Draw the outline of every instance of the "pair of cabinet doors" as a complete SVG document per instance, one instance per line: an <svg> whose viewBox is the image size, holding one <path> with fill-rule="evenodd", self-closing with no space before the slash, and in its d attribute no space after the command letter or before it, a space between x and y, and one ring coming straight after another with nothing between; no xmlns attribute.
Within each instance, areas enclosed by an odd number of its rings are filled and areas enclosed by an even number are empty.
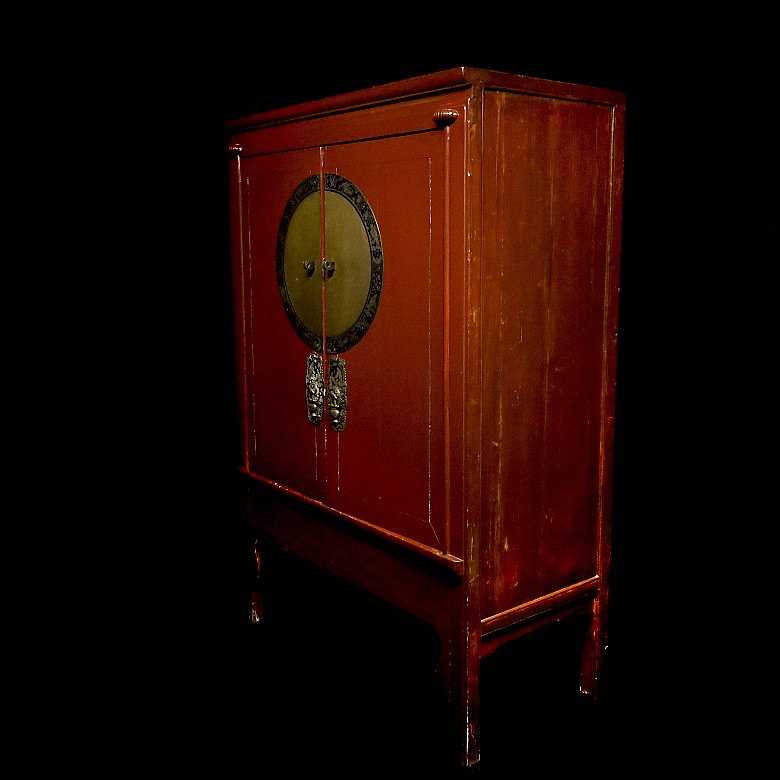
<svg viewBox="0 0 780 780"><path fill-rule="evenodd" d="M449 171L463 169L463 130L434 120L442 98L370 112L367 126L328 117L244 136L236 191L240 208L242 336L239 340L239 356L244 374L246 467L250 472L347 515L440 552L450 552L445 508L447 485L445 449L452 444L445 424L449 411L463 403L451 397L448 365L450 284L462 275L463 240L451 248L452 210L459 214L454 223L463 226L464 180Z"/></svg>

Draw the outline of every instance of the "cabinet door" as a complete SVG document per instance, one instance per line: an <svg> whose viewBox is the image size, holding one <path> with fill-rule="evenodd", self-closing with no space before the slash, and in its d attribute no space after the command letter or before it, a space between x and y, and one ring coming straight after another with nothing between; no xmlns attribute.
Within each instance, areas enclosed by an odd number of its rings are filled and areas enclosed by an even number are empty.
<svg viewBox="0 0 780 780"><path fill-rule="evenodd" d="M346 368L348 412L345 430L328 438L326 467L328 502L337 509L438 549L444 549L443 398L444 199L443 132L430 132L329 147L324 154L324 168L356 184L373 210L381 236L384 265L379 307L368 332L355 346L340 354Z"/></svg>
<svg viewBox="0 0 780 780"><path fill-rule="evenodd" d="M247 157L242 166L248 269L247 413L250 435L249 470L370 524L440 550L445 548L444 402L445 140L428 115L426 132ZM309 366L320 358L325 386L338 370L344 406L335 412L328 392L321 420L313 419L307 397ZM375 225L378 236L368 236L356 254L373 253L381 242L381 275L362 268L342 234L344 224L355 222ZM360 212L370 209L372 221Z"/></svg>
<svg viewBox="0 0 780 780"><path fill-rule="evenodd" d="M290 197L301 181L320 174L320 161L317 149L249 157L242 162L242 192L245 220L243 254L248 259L244 271L244 284L247 291L245 308L247 393L248 461L250 471L319 500L325 500L325 478L321 456L324 451L324 429L308 423L306 411L306 364L311 348L300 339L289 323L279 291L277 272L277 246L279 227ZM311 240L317 259L321 250L318 231Z"/></svg>

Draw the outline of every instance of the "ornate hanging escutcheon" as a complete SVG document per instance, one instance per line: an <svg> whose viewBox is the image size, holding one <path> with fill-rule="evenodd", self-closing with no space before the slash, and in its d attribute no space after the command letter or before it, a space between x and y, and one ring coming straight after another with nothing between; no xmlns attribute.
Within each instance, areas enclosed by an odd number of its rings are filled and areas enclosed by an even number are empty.
<svg viewBox="0 0 780 780"><path fill-rule="evenodd" d="M316 425L321 424L323 416L325 395L323 368L323 361L321 355L314 353L310 353L307 359L306 384L306 398L307 402L308 418L310 422Z"/></svg>
<svg viewBox="0 0 780 780"><path fill-rule="evenodd" d="M336 357L329 359L327 393L327 399L328 415L331 426L338 432L343 431L346 425L347 415L347 396L346 365L343 359Z"/></svg>

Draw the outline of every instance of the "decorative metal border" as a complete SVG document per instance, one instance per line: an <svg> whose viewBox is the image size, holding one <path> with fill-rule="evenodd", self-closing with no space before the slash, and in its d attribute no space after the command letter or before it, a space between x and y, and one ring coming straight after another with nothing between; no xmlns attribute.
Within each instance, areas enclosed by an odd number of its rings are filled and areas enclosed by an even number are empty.
<svg viewBox="0 0 780 780"><path fill-rule="evenodd" d="M352 327L342 335L330 337L326 335L326 353L337 354L354 347L367 332L378 310L383 280L383 252L380 232L374 213L359 188L346 178L334 173L325 173L324 178L324 189L341 195L355 208L365 228L371 257L371 273L368 292L361 313ZM286 283L284 269L284 251L287 234L292 217L302 200L319 189L320 175L314 175L302 181L295 190L286 204L279 226L276 249L277 281L282 302L288 318L296 332L309 347L318 351L322 350L322 337L309 329L298 317L292 305Z"/></svg>

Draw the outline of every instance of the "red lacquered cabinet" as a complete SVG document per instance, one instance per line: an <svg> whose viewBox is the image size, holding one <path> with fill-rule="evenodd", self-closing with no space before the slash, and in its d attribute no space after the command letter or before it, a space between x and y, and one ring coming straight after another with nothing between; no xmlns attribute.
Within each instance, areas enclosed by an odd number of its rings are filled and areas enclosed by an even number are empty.
<svg viewBox="0 0 780 780"><path fill-rule="evenodd" d="M432 624L441 642L440 671L452 712L454 763L473 767L480 759L479 696L481 659L503 643L574 613L590 618L582 651L581 690L596 697L606 641L625 97L612 91L469 68L459 68L238 119L227 124L239 398L247 517L259 540L268 539Z"/></svg>

